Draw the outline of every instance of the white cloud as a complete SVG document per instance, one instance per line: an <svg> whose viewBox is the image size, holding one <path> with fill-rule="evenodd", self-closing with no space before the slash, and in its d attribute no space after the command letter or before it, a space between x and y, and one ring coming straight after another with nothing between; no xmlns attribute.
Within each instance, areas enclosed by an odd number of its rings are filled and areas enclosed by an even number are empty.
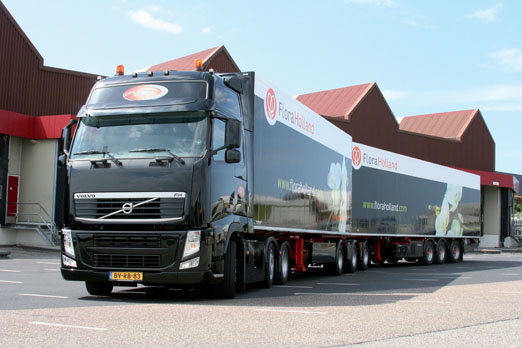
<svg viewBox="0 0 522 348"><path fill-rule="evenodd" d="M499 3L500 4L496 4L490 8L484 10L480 9L476 11L472 14L467 17L477 19L489 22L495 21L498 17L499 13L503 6L503 5Z"/></svg>
<svg viewBox="0 0 522 348"><path fill-rule="evenodd" d="M150 11L155 12L159 11L160 9L161 11L161 7L157 5L151 5L148 7Z"/></svg>
<svg viewBox="0 0 522 348"><path fill-rule="evenodd" d="M490 53L488 56L499 66L508 71L518 72L522 72L522 51L519 49L505 49L499 51Z"/></svg>
<svg viewBox="0 0 522 348"><path fill-rule="evenodd" d="M133 21L139 24L143 27L148 29L152 29L166 32L174 34L179 34L183 29L180 25L169 22L155 18L148 12L143 10L138 11L131 11L127 12L128 17Z"/></svg>
<svg viewBox="0 0 522 348"><path fill-rule="evenodd" d="M391 101L401 99L411 95L411 93L410 92L402 91L389 90L383 89L382 92L386 100Z"/></svg>
<svg viewBox="0 0 522 348"><path fill-rule="evenodd" d="M392 0L345 0L345 3L351 3L365 5L381 6L386 7L393 7L398 6L396 2Z"/></svg>
<svg viewBox="0 0 522 348"><path fill-rule="evenodd" d="M206 34L211 32L211 28L209 27L204 27L201 32L201 33Z"/></svg>

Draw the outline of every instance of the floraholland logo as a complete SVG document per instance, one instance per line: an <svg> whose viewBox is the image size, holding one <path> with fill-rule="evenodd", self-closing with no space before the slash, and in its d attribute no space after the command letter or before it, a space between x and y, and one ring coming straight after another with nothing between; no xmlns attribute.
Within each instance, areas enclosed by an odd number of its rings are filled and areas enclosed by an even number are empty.
<svg viewBox="0 0 522 348"><path fill-rule="evenodd" d="M360 149L358 146L354 146L352 150L352 165L354 169L359 169L361 166L362 158L362 154Z"/></svg>
<svg viewBox="0 0 522 348"><path fill-rule="evenodd" d="M277 105L277 101L275 93L273 89L269 88L266 94L265 100L266 116L267 120L270 125L274 125L276 122Z"/></svg>

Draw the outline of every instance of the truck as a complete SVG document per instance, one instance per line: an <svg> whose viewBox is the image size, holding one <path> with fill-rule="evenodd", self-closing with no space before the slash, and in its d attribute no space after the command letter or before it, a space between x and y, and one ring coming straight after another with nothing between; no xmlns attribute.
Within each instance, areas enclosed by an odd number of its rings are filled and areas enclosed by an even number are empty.
<svg viewBox="0 0 522 348"><path fill-rule="evenodd" d="M57 210L61 212L61 274L65 280L84 281L90 295L110 295L115 286L205 286L214 297L230 299L252 282L268 286L287 283L291 272L303 272L312 267L322 268L331 275L367 269L371 262L397 262L403 259L426 263L460 262L465 246L480 239L480 181L475 175L390 153L352 142L352 137L253 72L219 74L214 71L177 71L167 70L115 75L98 81L77 116L78 121L72 138L73 120L63 129L57 176ZM420 162L425 173L440 171L438 176L415 175Z"/></svg>

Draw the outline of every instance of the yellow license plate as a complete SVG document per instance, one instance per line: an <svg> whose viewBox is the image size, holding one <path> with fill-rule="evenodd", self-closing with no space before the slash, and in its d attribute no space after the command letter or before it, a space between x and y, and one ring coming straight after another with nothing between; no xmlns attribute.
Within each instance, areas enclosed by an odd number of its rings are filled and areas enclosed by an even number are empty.
<svg viewBox="0 0 522 348"><path fill-rule="evenodd" d="M143 273L141 272L110 272L110 280L125 281L139 281L143 280Z"/></svg>

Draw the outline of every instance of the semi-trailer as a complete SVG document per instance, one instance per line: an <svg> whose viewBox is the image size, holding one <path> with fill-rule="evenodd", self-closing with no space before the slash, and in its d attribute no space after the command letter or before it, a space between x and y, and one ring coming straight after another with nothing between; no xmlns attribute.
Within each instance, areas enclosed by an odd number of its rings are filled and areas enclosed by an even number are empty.
<svg viewBox="0 0 522 348"><path fill-rule="evenodd" d="M71 143L72 122L63 130L63 152L59 158L57 181L57 208L64 213L61 226L62 254L61 274L65 280L84 281L91 295L109 295L115 286L157 285L168 286L194 286L203 283L216 297L231 298L248 283L261 282L266 286L286 283L291 271L306 271L311 265L324 267L332 276L367 268L371 262L396 262L402 258L429 263L461 260L465 244L476 242L480 236L480 184L477 176L358 144L352 144L351 136L252 72L221 74L211 71L158 71L117 75L98 81L78 114L78 123Z"/></svg>

